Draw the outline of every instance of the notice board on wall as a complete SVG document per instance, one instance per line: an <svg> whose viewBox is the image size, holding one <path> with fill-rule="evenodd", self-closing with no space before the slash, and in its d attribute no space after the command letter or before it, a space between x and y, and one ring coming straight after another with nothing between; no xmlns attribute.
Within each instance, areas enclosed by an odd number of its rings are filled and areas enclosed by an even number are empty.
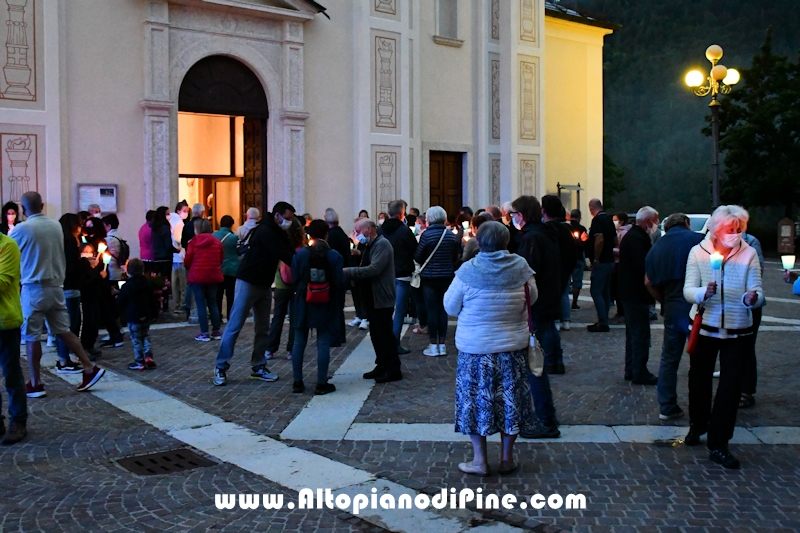
<svg viewBox="0 0 800 533"><path fill-rule="evenodd" d="M116 213L118 210L118 186L111 184L106 185L86 184L78 184L78 190L79 210L88 210L88 206L92 204L99 205L101 212L105 214L110 213Z"/></svg>

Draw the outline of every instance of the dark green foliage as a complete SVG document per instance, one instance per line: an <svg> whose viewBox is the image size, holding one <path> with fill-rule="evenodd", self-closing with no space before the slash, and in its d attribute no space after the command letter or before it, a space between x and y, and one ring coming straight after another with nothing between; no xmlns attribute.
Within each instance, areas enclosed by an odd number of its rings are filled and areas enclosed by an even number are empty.
<svg viewBox="0 0 800 533"><path fill-rule="evenodd" d="M710 193L712 144L702 133L710 99L697 98L684 84L684 75L691 69L709 70L710 66L703 53L710 44L719 44L725 49L723 64L743 70L749 68L770 26L775 28L773 44L775 52L795 57L800 49L800 6L797 0L579 0L576 7L606 15L611 22L622 24L623 28L606 38L604 53L605 133L609 136L604 151L623 169L625 190L613 196L614 204L620 209L633 211L646 204L654 206L663 214L677 211L692 212L709 212L711 201Z"/></svg>
<svg viewBox="0 0 800 533"><path fill-rule="evenodd" d="M624 178L625 172L618 166L614 162L607 152L604 151L603 160L603 189L604 195L603 202L605 207L609 209L614 208L614 197L625 190L625 185ZM604 136L604 144L608 138Z"/></svg>

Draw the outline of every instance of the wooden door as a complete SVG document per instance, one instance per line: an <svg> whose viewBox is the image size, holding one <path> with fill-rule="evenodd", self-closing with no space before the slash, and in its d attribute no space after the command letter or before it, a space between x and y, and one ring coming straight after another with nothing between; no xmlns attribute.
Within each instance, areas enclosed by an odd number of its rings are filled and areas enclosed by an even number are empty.
<svg viewBox="0 0 800 533"><path fill-rule="evenodd" d="M266 159L266 119L245 117L243 126L244 164L244 175L242 179L241 192L242 207L241 212L242 218L250 207L257 207L263 215L267 210ZM236 222L241 225L245 220L241 219Z"/></svg>
<svg viewBox="0 0 800 533"><path fill-rule="evenodd" d="M449 216L452 215L457 216L460 209L463 205L463 187L462 168L463 154L456 152L440 152L430 151L430 206L438 205L444 208Z"/></svg>

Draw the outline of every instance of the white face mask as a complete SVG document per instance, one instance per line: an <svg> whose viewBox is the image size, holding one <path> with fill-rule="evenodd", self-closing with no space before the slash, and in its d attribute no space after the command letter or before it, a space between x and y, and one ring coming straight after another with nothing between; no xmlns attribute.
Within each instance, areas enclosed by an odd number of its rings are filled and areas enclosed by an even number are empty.
<svg viewBox="0 0 800 533"><path fill-rule="evenodd" d="M741 238L741 234L737 233L733 234L725 234L721 236L720 240L725 247L731 249L735 247L739 244Z"/></svg>
<svg viewBox="0 0 800 533"><path fill-rule="evenodd" d="M614 225L617 230L619 230L620 226L620 221L616 220L612 222L614 223Z"/></svg>
<svg viewBox="0 0 800 533"><path fill-rule="evenodd" d="M515 215L512 217L512 221L514 226L517 230L521 230L524 226L524 222L521 215Z"/></svg>
<svg viewBox="0 0 800 533"><path fill-rule="evenodd" d="M384 225L383 224L385 221L385 219L379 219L378 222L378 226Z"/></svg>
<svg viewBox="0 0 800 533"><path fill-rule="evenodd" d="M281 229L286 230L288 230L291 226L291 221L289 220L282 219L282 220L279 225Z"/></svg>
<svg viewBox="0 0 800 533"><path fill-rule="evenodd" d="M181 211L179 214L179 215L182 220L186 220L188 217L188 212L186 211Z"/></svg>

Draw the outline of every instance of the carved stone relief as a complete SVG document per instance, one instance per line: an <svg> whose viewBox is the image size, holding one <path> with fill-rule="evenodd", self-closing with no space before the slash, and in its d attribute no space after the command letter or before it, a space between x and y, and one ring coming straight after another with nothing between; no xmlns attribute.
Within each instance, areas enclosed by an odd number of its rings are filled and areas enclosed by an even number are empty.
<svg viewBox="0 0 800 533"><path fill-rule="evenodd" d="M169 20L171 28L197 30L215 34L223 34L262 40L275 41L279 42L283 41L283 25L281 21L250 17L229 13L224 17L220 17L218 13L213 11L203 11L177 4L169 4ZM300 39L302 39L302 31L300 31Z"/></svg>
<svg viewBox="0 0 800 533"><path fill-rule="evenodd" d="M536 141L538 129L537 125L538 117L537 108L538 96L537 85L538 81L537 70L538 65L536 62L524 61L520 61L520 81L521 85L520 90L520 120L519 135L521 140Z"/></svg>
<svg viewBox="0 0 800 533"><path fill-rule="evenodd" d="M397 90L399 85L397 67L398 63L398 40L384 35L374 35L374 59L373 63L374 77L373 99L374 125L379 131L387 129L398 129L398 108L399 96Z"/></svg>
<svg viewBox="0 0 800 533"><path fill-rule="evenodd" d="M499 140L501 135L500 120L501 113L500 108L500 61L492 59L491 62L491 125L492 139Z"/></svg>
<svg viewBox="0 0 800 533"><path fill-rule="evenodd" d="M500 40L500 0L491 0L491 11L490 15L491 25L491 39L496 40Z"/></svg>
<svg viewBox="0 0 800 533"><path fill-rule="evenodd" d="M0 81L0 98L9 100L36 101L37 97L37 63L35 10L37 2L33 0L5 0L6 9L0 11L4 20L0 19L0 27L6 28L6 51L4 64Z"/></svg>
<svg viewBox="0 0 800 533"><path fill-rule="evenodd" d="M374 0L374 7L375 11L391 15L396 15L397 11L396 0Z"/></svg>
<svg viewBox="0 0 800 533"><path fill-rule="evenodd" d="M372 145L372 152L373 184L373 189L375 193L375 207L379 213L388 211L388 203L399 198L399 186L398 182L400 174L399 165L401 147L393 146L388 146Z"/></svg>
<svg viewBox="0 0 800 533"><path fill-rule="evenodd" d="M491 202L495 205L500 205L501 200L500 167L501 162L499 157L492 157L490 161L491 165Z"/></svg>
<svg viewBox="0 0 800 533"><path fill-rule="evenodd" d="M520 9L520 40L535 44L537 43L537 28L535 12L535 8L536 0L520 0L521 4Z"/></svg>
<svg viewBox="0 0 800 533"><path fill-rule="evenodd" d="M536 195L536 187L538 160L538 157L532 155L520 154L519 167L519 194L524 195Z"/></svg>
<svg viewBox="0 0 800 533"><path fill-rule="evenodd" d="M38 191L38 136L33 134L0 133L0 157L2 161L2 180L0 180L0 196L3 204L9 201L19 202L24 193L32 190Z"/></svg>

